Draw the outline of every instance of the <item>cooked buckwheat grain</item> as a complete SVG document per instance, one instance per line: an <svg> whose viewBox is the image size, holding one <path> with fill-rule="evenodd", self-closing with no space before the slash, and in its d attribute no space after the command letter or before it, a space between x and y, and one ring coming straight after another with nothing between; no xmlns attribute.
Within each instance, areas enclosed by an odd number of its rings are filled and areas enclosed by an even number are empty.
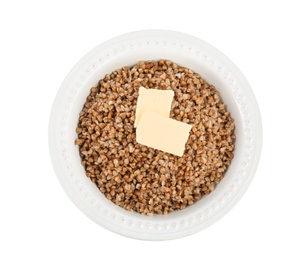
<svg viewBox="0 0 300 260"><path fill-rule="evenodd" d="M92 88L80 113L77 130L78 138L75 142L79 147L82 164L85 168L86 174L98 187L105 196L114 203L126 209L149 215L154 213L163 214L182 209L196 202L203 196L212 192L223 177L233 157L235 135L233 119L227 110L214 86L207 84L197 73L166 60L141 62L131 67L124 67L116 70L99 81L98 86ZM170 118L193 125L186 146L184 155L180 157L144 146L137 143L134 125L139 86L147 88L164 89L170 89L174 91L174 96Z"/></svg>

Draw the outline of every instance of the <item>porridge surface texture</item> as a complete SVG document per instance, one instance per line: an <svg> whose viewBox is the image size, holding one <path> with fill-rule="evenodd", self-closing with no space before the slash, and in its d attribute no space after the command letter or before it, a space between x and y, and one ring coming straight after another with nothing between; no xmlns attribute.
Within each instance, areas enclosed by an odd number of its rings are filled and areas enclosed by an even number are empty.
<svg viewBox="0 0 300 260"><path fill-rule="evenodd" d="M78 138L75 142L79 147L82 164L85 168L86 174L105 196L115 204L127 210L132 210L142 214L166 214L173 211L183 209L197 201L214 190L216 186L222 179L233 158L234 142L234 121L221 99L219 92L211 85L204 81L199 74L166 60L140 62L131 67L124 67L116 70L99 81L97 87L92 87L81 112L76 130ZM177 156L144 146L136 142L136 128L134 128L135 115L139 89L141 87L175 91L170 114L170 118L193 125L182 157Z"/></svg>

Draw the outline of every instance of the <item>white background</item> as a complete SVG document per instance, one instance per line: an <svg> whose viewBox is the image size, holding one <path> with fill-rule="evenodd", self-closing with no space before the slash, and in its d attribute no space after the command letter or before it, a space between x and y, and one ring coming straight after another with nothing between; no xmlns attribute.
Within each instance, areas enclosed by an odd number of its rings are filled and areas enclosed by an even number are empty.
<svg viewBox="0 0 300 260"><path fill-rule="evenodd" d="M105 259L203 259L300 259L299 248L300 216L299 212L300 198L299 186L300 176L299 106L300 44L299 34L300 20L298 1L165 1L161 0L139 1L126 0L122 1L2 1L0 3L0 74L1 84L0 95L1 171L0 194L0 259ZM171 241L159 242L138 241L120 236L102 228L90 220L77 209L65 194L56 177L50 161L47 136L49 115L53 101L63 79L79 59L98 44L120 34L143 29L166 29L184 32L205 40L223 52L241 69L251 85L259 103L263 119L264 141L261 161L254 180L246 194L233 210L214 225L192 236Z"/></svg>

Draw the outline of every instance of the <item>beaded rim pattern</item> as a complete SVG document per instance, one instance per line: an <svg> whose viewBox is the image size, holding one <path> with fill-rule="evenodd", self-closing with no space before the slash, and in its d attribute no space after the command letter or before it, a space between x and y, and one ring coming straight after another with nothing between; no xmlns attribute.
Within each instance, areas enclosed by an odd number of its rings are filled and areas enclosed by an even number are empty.
<svg viewBox="0 0 300 260"><path fill-rule="evenodd" d="M248 187L253 177L257 167L260 155L262 139L262 134L260 114L255 98L248 83L239 70L220 52L206 43L191 36L175 32L155 30L149 30L132 33L120 36L97 47L84 57L71 71L63 83L56 97L51 114L49 128L49 144L52 161L59 180L72 201L87 215L97 223L117 233L134 238L150 240L161 240L177 238L197 232L214 222L221 217L234 206ZM90 192L85 184L78 177L78 172L73 168L71 154L68 148L68 122L74 102L78 97L80 89L85 86L87 80L91 74L104 64L124 53L133 52L137 49L158 49L171 49L179 53L193 55L225 80L232 90L232 94L240 111L244 126L244 151L240 168L236 176L230 183L226 191L203 209L192 216L184 217L170 222L166 221L153 221L149 217L138 221L125 213L120 215L104 205Z"/></svg>

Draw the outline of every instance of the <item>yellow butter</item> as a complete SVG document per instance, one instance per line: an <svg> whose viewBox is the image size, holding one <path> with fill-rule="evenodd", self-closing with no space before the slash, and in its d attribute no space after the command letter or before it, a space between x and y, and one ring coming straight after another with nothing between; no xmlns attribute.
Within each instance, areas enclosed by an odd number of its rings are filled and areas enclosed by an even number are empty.
<svg viewBox="0 0 300 260"><path fill-rule="evenodd" d="M137 127L141 118L142 114L146 112L155 112L165 117L169 117L171 108L172 101L174 96L174 92L171 90L163 90L151 89L147 89L143 87L139 87L139 95L137 103L136 114L135 122L134 123L134 127Z"/></svg>
<svg viewBox="0 0 300 260"><path fill-rule="evenodd" d="M151 112L144 112L141 117L136 131L136 138L137 142L141 144L146 146L164 151L178 156L182 156L184 152L185 148L185 144L189 137L189 133L192 127L191 125L172 119L164 117L160 114Z"/></svg>

